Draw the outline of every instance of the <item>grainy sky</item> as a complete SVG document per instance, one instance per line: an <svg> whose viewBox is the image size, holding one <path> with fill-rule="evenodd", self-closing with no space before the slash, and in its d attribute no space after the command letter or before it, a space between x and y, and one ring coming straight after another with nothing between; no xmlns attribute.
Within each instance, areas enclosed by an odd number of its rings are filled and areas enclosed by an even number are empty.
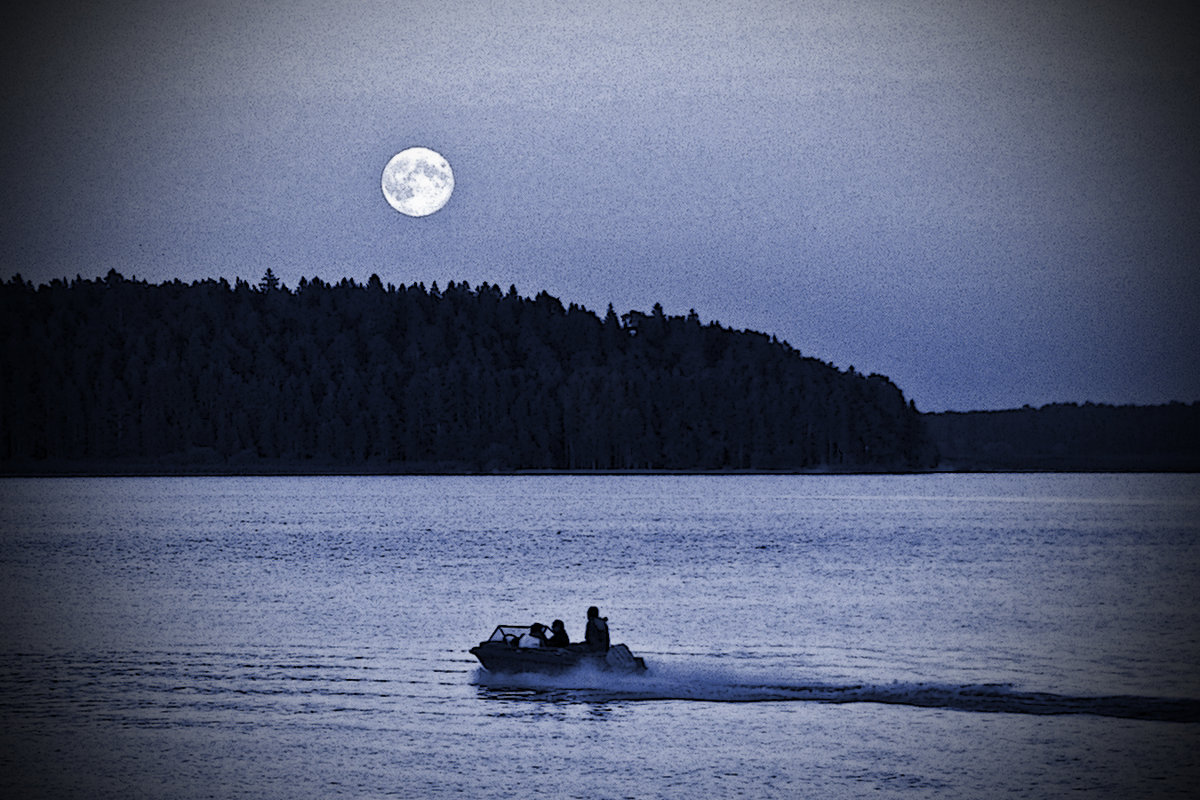
<svg viewBox="0 0 1200 800"><path fill-rule="evenodd" d="M301 276L405 283L490 282L531 296L542 290L595 311L663 308L778 335L809 356L893 378L922 411L998 408L1053 402L1149 403L1200 400L1200 91L1198 31L1189 3L939 0L892 2L538 2L157 1L50 3L4 26L4 218L0 226L0 278L102 277L109 269L152 282L238 276L256 283L268 266L293 288ZM380 171L393 153L416 144L443 152L455 170L456 190L447 207L427 218L407 218L390 209L380 191Z"/></svg>

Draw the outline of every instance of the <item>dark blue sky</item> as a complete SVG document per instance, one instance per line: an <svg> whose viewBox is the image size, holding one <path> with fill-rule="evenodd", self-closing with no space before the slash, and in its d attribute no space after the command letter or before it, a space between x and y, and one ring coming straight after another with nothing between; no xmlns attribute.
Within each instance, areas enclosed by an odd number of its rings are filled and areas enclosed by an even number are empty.
<svg viewBox="0 0 1200 800"><path fill-rule="evenodd" d="M778 335L809 356L893 378L922 410L999 408L1058 401L1132 403L1200 400L1200 172L1198 36L1186 4L1087 2L730 2L718 3L428 2L135 2L41 5L33 18L5 25L4 221L0 227L0 276L43 281L118 272L141 279L260 278L268 266L293 288L301 276L406 283L487 282L617 312L651 307ZM456 190L447 207L425 219L395 213L380 194L379 173L393 153L415 144L443 152L455 170Z"/></svg>

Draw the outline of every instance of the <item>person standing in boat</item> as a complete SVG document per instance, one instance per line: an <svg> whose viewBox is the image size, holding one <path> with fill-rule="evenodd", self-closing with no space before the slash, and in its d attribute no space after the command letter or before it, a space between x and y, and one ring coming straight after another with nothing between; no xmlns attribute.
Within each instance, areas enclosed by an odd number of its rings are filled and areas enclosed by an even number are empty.
<svg viewBox="0 0 1200 800"><path fill-rule="evenodd" d="M610 645L609 632L607 626L607 618L599 616L599 611L597 607L593 606L587 609L587 621L585 633L585 642L591 650L607 651Z"/></svg>

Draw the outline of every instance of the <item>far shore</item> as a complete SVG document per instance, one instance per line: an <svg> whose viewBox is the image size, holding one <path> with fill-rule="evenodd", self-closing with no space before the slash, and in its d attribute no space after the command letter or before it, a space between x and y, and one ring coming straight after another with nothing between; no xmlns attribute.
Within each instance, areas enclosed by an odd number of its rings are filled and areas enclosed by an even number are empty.
<svg viewBox="0 0 1200 800"><path fill-rule="evenodd" d="M1193 464L1095 464L1023 466L1000 465L990 466L941 466L930 469L905 469L823 468L803 469L601 469L595 470L573 469L481 470L441 466L424 467L373 465L360 466L295 464L191 465L156 466L143 464L0 464L0 478L211 477L426 477L444 476L471 477L540 476L799 476L989 474L1025 473L1036 474L1069 473L1156 473L1189 474L1200 473L1200 466Z"/></svg>

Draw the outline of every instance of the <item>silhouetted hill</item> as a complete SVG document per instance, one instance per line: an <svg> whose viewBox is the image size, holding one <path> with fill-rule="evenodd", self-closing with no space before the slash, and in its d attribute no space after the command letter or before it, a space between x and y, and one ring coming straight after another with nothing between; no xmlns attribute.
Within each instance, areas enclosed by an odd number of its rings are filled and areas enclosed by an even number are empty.
<svg viewBox="0 0 1200 800"><path fill-rule="evenodd" d="M295 291L283 288L269 271L260 285L219 280L153 285L111 273L103 280L56 281L37 287L17 277L0 286L0 365L5 379L0 404L0 466L13 471L392 471L856 469L908 469L933 465L919 414L887 377L840 371L770 337L662 312L598 315L542 293L531 299L490 285L386 286L374 275L367 285L303 280Z"/></svg>
<svg viewBox="0 0 1200 800"><path fill-rule="evenodd" d="M1086 405L1064 404L1000 411L952 412L923 415L929 434L937 446L943 468L970 470L1156 471L1200 471L1200 403L1145 406Z"/></svg>

